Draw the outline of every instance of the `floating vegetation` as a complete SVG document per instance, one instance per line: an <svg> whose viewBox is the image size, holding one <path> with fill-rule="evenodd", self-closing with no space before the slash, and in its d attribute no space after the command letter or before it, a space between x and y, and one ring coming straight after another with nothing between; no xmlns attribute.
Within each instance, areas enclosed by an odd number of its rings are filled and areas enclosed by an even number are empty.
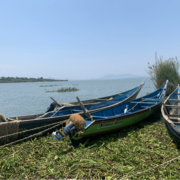
<svg viewBox="0 0 180 180"><path fill-rule="evenodd" d="M74 87L73 88L69 87L70 88L62 88L55 91L45 91L48 92L66 92L76 91L80 90Z"/></svg>
<svg viewBox="0 0 180 180"><path fill-rule="evenodd" d="M61 85L42 85L39 87L48 87L59 86L63 86Z"/></svg>
<svg viewBox="0 0 180 180"><path fill-rule="evenodd" d="M144 122L139 125L122 130L116 133L110 134L105 136L99 137L91 141L87 141L86 144L81 144L75 149L69 146L70 142L70 138L66 136L63 140L57 141L52 140L52 135L42 136L38 137L32 140L25 141L11 146L0 148L0 179L120 179L146 170L168 161L180 155L180 140L169 133L164 122ZM179 164L180 158L175 160L150 171L133 176L129 179L179 179L179 171L180 169Z"/></svg>

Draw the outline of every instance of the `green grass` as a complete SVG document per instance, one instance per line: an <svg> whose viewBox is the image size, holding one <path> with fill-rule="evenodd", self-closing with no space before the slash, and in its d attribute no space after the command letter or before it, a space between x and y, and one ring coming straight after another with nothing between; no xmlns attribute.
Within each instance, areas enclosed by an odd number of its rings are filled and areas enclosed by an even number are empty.
<svg viewBox="0 0 180 180"><path fill-rule="evenodd" d="M42 85L39 87L48 87L59 86L63 86L61 85Z"/></svg>
<svg viewBox="0 0 180 180"><path fill-rule="evenodd" d="M12 146L1 148L0 153L0 179L41 179L39 178L48 179L64 178L83 179L119 179L145 170L174 158L180 155L179 148L180 150L180 140L171 135L166 128L164 122L155 122L157 123L145 122L147 123L142 123L137 126L128 128L117 133L111 134L101 137L97 137L95 140L89 141L84 145L80 144L80 146L75 149L69 146L71 138L67 137L60 141L54 141L51 136L40 137L35 139L20 143ZM179 179L180 167L180 157L179 159L150 171L133 177L130 179Z"/></svg>
<svg viewBox="0 0 180 180"><path fill-rule="evenodd" d="M55 91L45 91L48 92L66 92L76 91L80 90L74 87L73 88L69 87L70 88L62 88Z"/></svg>

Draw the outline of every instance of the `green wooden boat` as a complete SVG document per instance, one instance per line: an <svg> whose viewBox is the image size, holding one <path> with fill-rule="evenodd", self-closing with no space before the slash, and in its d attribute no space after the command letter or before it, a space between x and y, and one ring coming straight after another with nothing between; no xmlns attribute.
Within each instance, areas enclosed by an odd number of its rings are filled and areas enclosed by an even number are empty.
<svg viewBox="0 0 180 180"><path fill-rule="evenodd" d="M152 115L160 111L161 105L166 93L167 86L168 80L166 82L161 88L150 94L132 101L127 103L121 104L95 113L91 113L91 116L93 116L93 121L87 120L86 116L82 117L85 119L86 125L86 126L83 132L78 132L74 129L70 131L70 135L71 139L73 145L76 146L85 139L95 136L98 136L102 134L107 134L111 132L120 131L123 129L136 124L147 118Z"/></svg>

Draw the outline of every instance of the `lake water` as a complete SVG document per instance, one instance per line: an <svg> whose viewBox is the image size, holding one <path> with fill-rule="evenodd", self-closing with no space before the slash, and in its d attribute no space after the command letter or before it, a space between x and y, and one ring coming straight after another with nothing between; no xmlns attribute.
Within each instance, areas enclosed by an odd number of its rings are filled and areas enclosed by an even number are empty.
<svg viewBox="0 0 180 180"><path fill-rule="evenodd" d="M35 114L45 112L49 106L52 101L49 97L52 97L60 103L72 102L76 101L76 95L82 100L92 99L115 94L126 91L133 88L137 86L142 82L143 78L134 78L132 79L105 80L101 80L67 81L45 82L18 83L0 83L0 112L6 117ZM153 83L149 78L146 77L145 84L137 97L140 97L152 92L155 90ZM48 93L45 91L51 91L63 88L72 87L76 87L80 91L57 93L59 92ZM58 85L60 86L44 87L40 87L47 85Z"/></svg>

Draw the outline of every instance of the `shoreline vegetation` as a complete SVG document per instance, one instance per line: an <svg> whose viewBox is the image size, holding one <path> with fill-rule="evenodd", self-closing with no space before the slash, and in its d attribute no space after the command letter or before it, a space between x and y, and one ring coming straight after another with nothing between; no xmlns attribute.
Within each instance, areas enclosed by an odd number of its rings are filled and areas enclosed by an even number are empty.
<svg viewBox="0 0 180 180"><path fill-rule="evenodd" d="M149 62L148 64L148 68L149 68L148 74L150 75L153 82L156 88L159 89L166 81L167 80L169 81L166 93L166 96L170 95L175 89L178 83L179 85L180 81L180 76L179 72L180 64L177 57L174 58L174 57L167 59L163 60L163 56L160 56L158 59L157 53L156 51L155 56L155 63L152 65L151 66Z"/></svg>
<svg viewBox="0 0 180 180"><path fill-rule="evenodd" d="M34 78L20 77L0 77L0 83L13 83L28 82L45 82L50 81L48 82L53 81L69 81L67 80L63 80L49 79L45 79L42 77L38 78Z"/></svg>
<svg viewBox="0 0 180 180"><path fill-rule="evenodd" d="M17 144L1 148L0 155L0 160L1 164L0 169L0 178L3 179L110 179L120 179L135 174L137 174L130 179L179 179L179 158L173 161L146 172L137 175L138 172L142 172L148 169L169 161L180 155L180 140L171 134L167 129L164 121L151 122L151 120L125 129L115 133L104 136L94 138L94 140L88 141L84 144L80 144L77 148L70 147L70 138L66 137L59 141L52 140L52 136L50 134L45 136L39 136L33 139L21 142Z"/></svg>
<svg viewBox="0 0 180 180"><path fill-rule="evenodd" d="M51 91L45 91L48 92L67 92L78 91L80 90L74 87L73 88L69 87L70 88L62 88L57 90Z"/></svg>

